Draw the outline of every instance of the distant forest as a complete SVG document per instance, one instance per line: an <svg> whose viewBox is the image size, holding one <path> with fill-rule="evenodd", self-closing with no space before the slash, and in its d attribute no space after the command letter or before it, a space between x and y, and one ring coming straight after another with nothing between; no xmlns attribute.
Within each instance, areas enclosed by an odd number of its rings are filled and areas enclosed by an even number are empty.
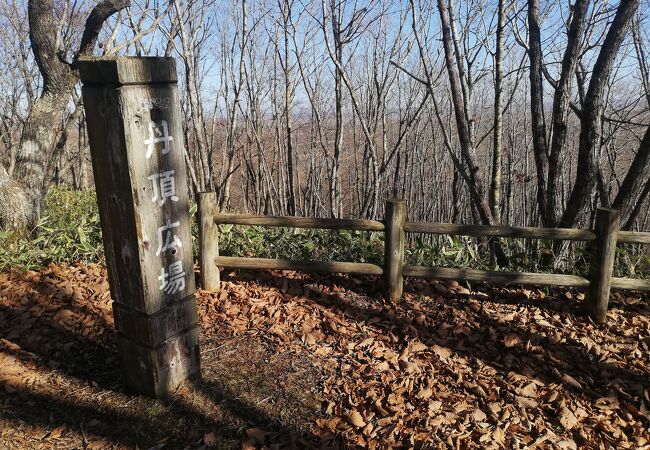
<svg viewBox="0 0 650 450"><path fill-rule="evenodd" d="M376 218L381 216L386 197L406 198L410 220L557 227L591 227L597 205L620 209L623 229L650 228L650 4L649 0L596 1L496 0L106 0L98 3L85 0L0 0L0 200L5 208L0 218L4 225L34 223L48 189L56 184L84 190L94 186L75 60L88 55L172 56L177 60L185 129L185 147L191 192L216 190L222 210L305 216Z"/></svg>

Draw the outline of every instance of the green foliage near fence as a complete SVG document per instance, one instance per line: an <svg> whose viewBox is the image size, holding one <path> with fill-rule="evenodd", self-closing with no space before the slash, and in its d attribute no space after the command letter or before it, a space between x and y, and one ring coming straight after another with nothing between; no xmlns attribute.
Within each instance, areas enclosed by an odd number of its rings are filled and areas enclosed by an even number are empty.
<svg viewBox="0 0 650 450"><path fill-rule="evenodd" d="M103 251L96 199L94 191L72 191L57 189L51 189L47 196L43 215L35 230L32 238L22 237L11 231L0 231L0 269L15 267L26 269L38 269L51 263L70 262L99 262L103 257Z"/></svg>
<svg viewBox="0 0 650 450"><path fill-rule="evenodd" d="M32 238L20 237L9 231L0 231L0 271L14 266L25 269L38 269L52 262L103 262L103 250L95 194L92 190L82 192L57 189L52 189L47 197L43 216ZM382 265L383 257L383 232L373 232L272 228L245 226L220 225L220 253L225 256L280 258L303 260L328 260L366 262ZM502 240L503 248L508 258L508 267L495 267L486 242L471 237L410 235L406 258L408 264L414 265L538 272L552 272L584 275L588 266L588 253L583 245L575 243L565 255L561 269L547 267L544 262L552 259L550 242L538 241L532 243L515 239ZM618 248L615 275L625 277L650 278L650 247L624 245ZM193 221L194 247L197 255L197 226ZM191 215L196 215L196 205L191 205Z"/></svg>

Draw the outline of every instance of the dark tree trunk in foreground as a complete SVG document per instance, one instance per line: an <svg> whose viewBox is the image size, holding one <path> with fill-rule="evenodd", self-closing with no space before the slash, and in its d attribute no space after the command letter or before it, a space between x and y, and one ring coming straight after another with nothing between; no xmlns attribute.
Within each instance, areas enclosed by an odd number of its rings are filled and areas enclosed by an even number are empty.
<svg viewBox="0 0 650 450"><path fill-rule="evenodd" d="M544 96L542 74L543 67L542 60L540 16L540 9L539 0L528 0L529 47L530 73L531 115L533 142L533 149L537 172L537 198L540 214L543 218L548 208L548 201L546 187L546 181L548 177L549 165L547 149L547 132L543 109L543 100Z"/></svg>
<svg viewBox="0 0 650 450"><path fill-rule="evenodd" d="M643 195L645 186L650 182L650 127L648 127L637 152L625 177L620 187L617 195L611 207L620 210L622 223L625 227L629 227L633 221L639 209L634 206L642 202L647 192Z"/></svg>
<svg viewBox="0 0 650 450"><path fill-rule="evenodd" d="M571 96L571 87L581 49L585 24L585 19L589 2L585 0L576 0L573 9L572 17L567 34L567 44L562 62L560 78L556 86L553 105L551 145L548 160L548 179L546 183L546 211L541 211L543 225L547 227L556 227L558 218L557 208L559 182L559 177L562 173L561 162L561 155L566 143Z"/></svg>
<svg viewBox="0 0 650 450"><path fill-rule="evenodd" d="M559 226L568 228L575 227L581 218L589 198L595 187L597 170L596 152L601 140L604 105L604 91L610 76L617 53L639 5L639 0L622 0L601 48L592 73L582 110L578 155L577 176Z"/></svg>
<svg viewBox="0 0 650 450"><path fill-rule="evenodd" d="M70 63L62 60L57 43L57 22L54 16L54 0L30 0L28 6L31 45L33 53L43 79L43 88L40 96L34 104L25 123L17 152L13 178L9 177L4 168L0 168L0 200L4 200L3 205L4 211L0 216L0 226L24 232L34 227L40 217L42 204L49 185L48 170L48 163L53 156L58 142L58 138L72 91L79 78L74 67L77 58L92 54L102 25L114 13L129 6L130 0L106 0L96 5L87 19L80 46L74 57L74 61Z"/></svg>

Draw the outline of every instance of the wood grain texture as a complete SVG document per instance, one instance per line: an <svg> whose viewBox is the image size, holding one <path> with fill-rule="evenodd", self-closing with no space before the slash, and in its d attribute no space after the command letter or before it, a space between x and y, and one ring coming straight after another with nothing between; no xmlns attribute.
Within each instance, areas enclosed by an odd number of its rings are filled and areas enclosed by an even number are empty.
<svg viewBox="0 0 650 450"><path fill-rule="evenodd" d="M592 245L589 273L590 286L587 290L585 298L585 306L588 313L596 323L602 323L606 321L613 268L614 264L619 227L620 215L618 211L604 208L598 208L596 215L595 227L596 239Z"/></svg>
<svg viewBox="0 0 650 450"><path fill-rule="evenodd" d="M179 107L178 88L174 85L134 85L115 88L84 87L83 91L98 199L111 286L117 287L112 293L115 300L137 310L150 314L193 293L195 288L192 272L193 260L185 161L183 154L183 135L180 115L172 105ZM154 187L150 175L174 170L177 201L168 200L162 206L153 201ZM160 277L162 269L180 260L186 274L185 288L171 295L162 292ZM156 144L150 158L146 158L147 148L145 143L150 137L149 122L160 123L163 119L167 122L169 135L175 138L168 154L162 154L161 144ZM168 222L181 222L171 232L180 239L181 247L156 255L161 239L158 229Z"/></svg>
<svg viewBox="0 0 650 450"><path fill-rule="evenodd" d="M175 58L149 57L118 57L114 58L92 57L83 57L78 60L76 65L79 70L81 79L85 86L96 85L148 85L160 83L169 84L174 84L178 82Z"/></svg>
<svg viewBox="0 0 650 450"><path fill-rule="evenodd" d="M285 216L270 216L247 214L220 214L215 214L215 222L218 224L226 224L275 227L302 228L328 229L343 230L382 231L386 228L382 222L372 220L350 219L316 218Z"/></svg>
<svg viewBox="0 0 650 450"><path fill-rule="evenodd" d="M566 286L585 287L589 285L589 280L582 277L570 275L530 273L487 271L468 269L437 267L405 266L403 272L404 276L445 280L457 280L474 281L490 283L502 285L528 285L551 286Z"/></svg>
<svg viewBox="0 0 650 450"><path fill-rule="evenodd" d="M556 240L593 241L595 238L595 234L589 230L562 228L516 227L502 226L472 225L461 225L445 223L421 222L407 222L404 229L408 232L453 235L458 235L480 237L496 237Z"/></svg>
<svg viewBox="0 0 650 450"><path fill-rule="evenodd" d="M201 271L201 287L205 290L214 291L218 291L220 287L220 274L218 266L214 263L213 258L219 255L219 247L218 243L219 231L214 219L217 208L217 196L215 192L204 192L197 195L199 230L199 255Z"/></svg>
<svg viewBox="0 0 650 450"><path fill-rule="evenodd" d="M645 291L650 291L650 279L634 279L626 278L612 277L611 282L611 288L618 289L634 290Z"/></svg>
<svg viewBox="0 0 650 450"><path fill-rule="evenodd" d="M650 232L645 232L623 231L618 232L617 242L620 243L643 244L650 244Z"/></svg>
<svg viewBox="0 0 650 450"><path fill-rule="evenodd" d="M118 329L125 336L140 343L145 346L154 347L198 324L198 318L195 297L191 295L179 302L172 304L153 315L145 314L129 308L117 302L113 303L114 319Z"/></svg>
<svg viewBox="0 0 650 450"><path fill-rule="evenodd" d="M129 388L139 393L155 397L162 397L172 392L179 386L181 382L189 378L198 377L200 373L200 351L198 341L198 327L196 326L165 341L156 347L144 346L118 333L117 337L118 355L122 369L123 382Z"/></svg>
<svg viewBox="0 0 650 450"><path fill-rule="evenodd" d="M385 220L386 226L384 248L384 285L386 298L393 303L397 303L401 301L403 290L403 271L405 247L405 238L404 225L406 218L406 206L403 200L390 199L386 202L385 209Z"/></svg>
<svg viewBox="0 0 650 450"><path fill-rule="evenodd" d="M305 272L348 273L352 273L372 275L382 275L383 269L377 265L366 263L340 262L330 261L303 261L280 259L252 258L229 257L219 256L214 259L214 263L218 266L232 268L255 269L290 270Z"/></svg>
<svg viewBox="0 0 650 450"><path fill-rule="evenodd" d="M168 394L189 376L199 374L197 322L192 244L179 96L173 60L167 58L119 59L84 61L81 65L83 95L98 203L114 311L119 353L125 385L137 392L157 396Z"/></svg>

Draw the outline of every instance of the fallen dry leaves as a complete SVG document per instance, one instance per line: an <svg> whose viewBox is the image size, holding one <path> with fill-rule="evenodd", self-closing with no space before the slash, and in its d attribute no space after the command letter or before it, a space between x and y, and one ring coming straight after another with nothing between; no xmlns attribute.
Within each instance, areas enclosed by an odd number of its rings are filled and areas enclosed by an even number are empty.
<svg viewBox="0 0 650 450"><path fill-rule="evenodd" d="M453 283L408 281L402 305L386 304L377 292L377 278L313 277L288 272L260 273L226 276L220 293L199 292L197 296L203 338L219 334L219 346L203 348L207 364L217 351L236 357L235 341L262 339L273 354L290 361L307 361L323 376L310 387L322 403L316 419L310 419L311 437L300 446L386 448L650 448L650 308L647 298L614 293L607 326L600 327L573 313L581 298L579 292L472 288ZM99 266L53 266L41 272L0 272L0 426L0 443L35 448L124 448L87 430L100 426L95 418L73 425L54 422L36 437L19 436L12 410L26 392L58 392L73 404L83 408L120 409L125 414L158 415L156 403L113 391L101 380L78 383L65 374L77 367L68 360L82 351L77 340L54 342L53 335L41 331L45 322L83 340L88 345L112 345L113 325L105 270ZM237 448L278 448L279 431L265 428L248 415L250 423L238 427ZM187 447L230 447L214 422L199 421L187 431ZM175 404L186 401L181 417L199 408L202 416L209 416L224 400L196 401L195 388L180 390ZM148 446L175 448L182 433L174 438L149 441ZM269 422L298 424L303 417L297 409L294 417L271 417ZM278 410L262 392L255 405L264 404L268 415ZM250 361L263 373L266 360ZM145 418L150 428L156 432L155 419ZM274 374L282 390L283 376Z"/></svg>
<svg viewBox="0 0 650 450"><path fill-rule="evenodd" d="M228 326L234 334L251 333L263 336L279 348L306 353L329 375L322 384L323 416L312 429L325 442L343 442L347 445L371 448L408 447L499 448L649 448L650 402L650 322L647 299L616 294L608 326L600 327L573 313L565 291L547 293L534 290L483 289L477 292L451 284L416 282L411 285L401 306L389 305L363 291L373 291L372 282L340 278L336 282L284 272L274 279L262 275L250 280L232 279L219 294L202 293L201 314L205 323L212 321L216 327Z"/></svg>

